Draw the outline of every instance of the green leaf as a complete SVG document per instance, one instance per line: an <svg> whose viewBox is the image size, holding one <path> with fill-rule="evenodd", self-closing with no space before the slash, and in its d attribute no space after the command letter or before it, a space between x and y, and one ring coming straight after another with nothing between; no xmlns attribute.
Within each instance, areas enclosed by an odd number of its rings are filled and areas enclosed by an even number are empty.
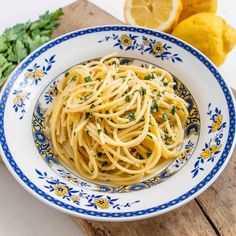
<svg viewBox="0 0 236 236"><path fill-rule="evenodd" d="M13 70L15 69L16 65L10 64L12 65L8 65L10 66L4 71L3 75L6 77L8 77Z"/></svg>
<svg viewBox="0 0 236 236"><path fill-rule="evenodd" d="M129 112L128 117L130 120L135 120L136 119L135 114L131 113L130 114Z"/></svg>
<svg viewBox="0 0 236 236"><path fill-rule="evenodd" d="M144 79L145 80L150 80L155 78L154 74L152 73L150 74L145 76Z"/></svg>
<svg viewBox="0 0 236 236"><path fill-rule="evenodd" d="M151 110L154 112L158 112L158 104L155 102L154 102L151 107Z"/></svg>
<svg viewBox="0 0 236 236"><path fill-rule="evenodd" d="M24 34L26 33L27 24L18 24L13 27L8 29L6 29L4 33L7 40L8 41L15 41Z"/></svg>
<svg viewBox="0 0 236 236"><path fill-rule="evenodd" d="M50 14L50 20L52 21L56 21L59 17L63 15L64 13L62 8L60 8Z"/></svg>
<svg viewBox="0 0 236 236"><path fill-rule="evenodd" d="M2 67L7 61L7 59L2 55L4 54L0 54L0 67Z"/></svg>
<svg viewBox="0 0 236 236"><path fill-rule="evenodd" d="M34 29L31 33L31 37L34 38L38 36L39 39L40 37L40 30L41 29L38 28Z"/></svg>
<svg viewBox="0 0 236 236"><path fill-rule="evenodd" d="M146 93L146 88L141 87L141 91L140 89L141 93L141 94L143 97Z"/></svg>
<svg viewBox="0 0 236 236"><path fill-rule="evenodd" d="M88 76L84 78L84 81L87 82L91 82L92 80L90 76Z"/></svg>
<svg viewBox="0 0 236 236"><path fill-rule="evenodd" d="M128 94L125 98L125 100L128 104L131 100L129 95Z"/></svg>
<svg viewBox="0 0 236 236"><path fill-rule="evenodd" d="M18 58L17 57L13 51L12 46L10 46L7 52L7 56L8 54L7 59L10 63L11 62L17 63L18 62Z"/></svg>
<svg viewBox="0 0 236 236"><path fill-rule="evenodd" d="M19 63L31 52L45 43L49 41L54 28L56 28L58 19L63 13L62 9L57 10L51 13L47 12L41 16L40 16L38 21L31 23L32 22L27 22L23 24L18 24L12 27L5 30L3 35L0 36L0 82L1 86L4 83L8 76L16 66Z"/></svg>
<svg viewBox="0 0 236 236"><path fill-rule="evenodd" d="M168 119L167 115L165 114L167 113L163 113L162 117L163 121L167 121Z"/></svg>
<svg viewBox="0 0 236 236"><path fill-rule="evenodd" d="M31 41L32 41L30 36L27 34L26 34L22 36L21 39L25 46L28 52L30 52L30 45Z"/></svg>
<svg viewBox="0 0 236 236"><path fill-rule="evenodd" d="M1 67L2 68L0 68L3 73L8 67L12 65L13 64L9 62L5 62Z"/></svg>
<svg viewBox="0 0 236 236"><path fill-rule="evenodd" d="M41 37L40 37L38 34L35 38L30 40L29 42L29 46L30 52L34 51L36 49L48 41L49 41L49 38L45 36Z"/></svg>
<svg viewBox="0 0 236 236"><path fill-rule="evenodd" d="M176 106L172 106L171 114L172 112L173 116L176 112Z"/></svg>
<svg viewBox="0 0 236 236"><path fill-rule="evenodd" d="M18 63L22 61L28 54L24 44L23 44L21 40L18 39L16 42L16 43L13 50L17 58L18 62Z"/></svg>
<svg viewBox="0 0 236 236"><path fill-rule="evenodd" d="M1 53L6 51L8 47L6 37L4 36L0 36L0 53Z"/></svg>
<svg viewBox="0 0 236 236"><path fill-rule="evenodd" d="M50 30L43 30L40 32L40 36L45 36L50 37L52 33L52 31Z"/></svg>

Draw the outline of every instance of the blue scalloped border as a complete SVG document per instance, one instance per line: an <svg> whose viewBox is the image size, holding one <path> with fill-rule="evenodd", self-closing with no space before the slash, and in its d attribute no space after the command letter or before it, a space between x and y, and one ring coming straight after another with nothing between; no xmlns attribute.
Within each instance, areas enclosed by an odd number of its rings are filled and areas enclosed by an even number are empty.
<svg viewBox="0 0 236 236"><path fill-rule="evenodd" d="M7 85L1 94L0 109L0 139L2 148L9 163L20 179L30 188L36 193L46 200L50 201L52 203L71 211L80 213L85 215L116 218L125 217L139 216L163 210L175 205L187 199L204 187L216 174L224 163L231 149L235 135L235 119L236 121L234 102L228 87L221 76L211 62L194 49L183 42L166 34L146 29L126 26L104 26L102 27L98 27L86 29L70 33L52 41L42 47L25 60L10 78ZM99 212L81 209L81 208L66 204L48 195L48 194L41 190L29 180L19 168L11 154L6 141L4 127L4 115L6 102L10 91L15 81L24 69L35 59L44 52L58 44L73 38L96 32L102 32L105 31L125 31L143 33L161 38L173 43L181 47L192 54L204 64L214 76L218 82L225 96L227 102L230 120L229 128L229 132L225 148L219 160L212 170L202 181L189 191L175 199L164 204L148 209L130 212L114 213L116 212Z"/></svg>

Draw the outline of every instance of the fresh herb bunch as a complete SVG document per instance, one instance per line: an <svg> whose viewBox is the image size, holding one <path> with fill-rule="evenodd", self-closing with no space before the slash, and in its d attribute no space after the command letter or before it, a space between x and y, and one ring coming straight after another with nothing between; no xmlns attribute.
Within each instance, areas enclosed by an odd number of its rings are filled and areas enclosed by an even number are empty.
<svg viewBox="0 0 236 236"><path fill-rule="evenodd" d="M6 29L4 33L0 37L0 86L6 81L9 75L20 62L28 55L37 48L43 44L49 41L54 30L58 25L58 18L63 15L63 9L59 9L54 12L50 13L48 11L44 14L40 16L38 21L34 22L28 22L24 24L18 24L8 29Z"/></svg>

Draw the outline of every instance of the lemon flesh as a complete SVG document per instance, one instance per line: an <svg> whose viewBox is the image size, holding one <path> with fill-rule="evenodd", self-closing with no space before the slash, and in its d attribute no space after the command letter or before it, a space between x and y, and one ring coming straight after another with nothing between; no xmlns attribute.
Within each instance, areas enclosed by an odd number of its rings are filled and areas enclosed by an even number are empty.
<svg viewBox="0 0 236 236"><path fill-rule="evenodd" d="M182 2L179 0L126 0L124 10L124 15L126 23L133 25L137 25L141 26L160 30L168 32L175 26L178 21L182 8Z"/></svg>

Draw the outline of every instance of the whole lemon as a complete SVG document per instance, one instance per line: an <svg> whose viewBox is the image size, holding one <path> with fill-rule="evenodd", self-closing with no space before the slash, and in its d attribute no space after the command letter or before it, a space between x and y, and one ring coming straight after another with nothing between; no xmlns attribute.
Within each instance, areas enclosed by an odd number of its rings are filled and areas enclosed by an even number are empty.
<svg viewBox="0 0 236 236"><path fill-rule="evenodd" d="M198 13L188 18L183 21L176 27L172 33L175 36L189 43L197 48L207 56L218 66L222 64L225 60L227 55L232 49L236 43L236 31L221 18L211 13Z"/></svg>
<svg viewBox="0 0 236 236"><path fill-rule="evenodd" d="M218 0L182 0L183 8L183 9L180 16L180 21L184 20L186 18L195 14L203 12L216 13Z"/></svg>

